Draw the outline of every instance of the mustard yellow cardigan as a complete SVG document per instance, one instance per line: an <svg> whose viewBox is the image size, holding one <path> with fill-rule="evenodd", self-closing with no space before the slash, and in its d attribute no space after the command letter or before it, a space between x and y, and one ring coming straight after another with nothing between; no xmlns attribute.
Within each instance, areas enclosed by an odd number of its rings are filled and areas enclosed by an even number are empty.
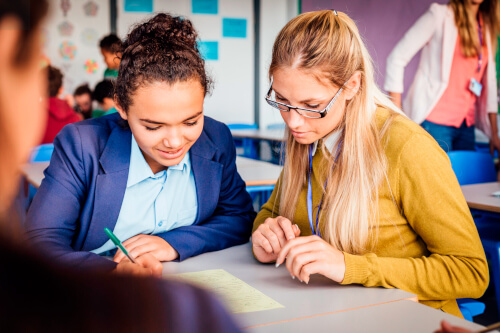
<svg viewBox="0 0 500 333"><path fill-rule="evenodd" d="M446 153L441 149L433 138L418 125L401 115L397 115L382 140L388 140L384 148L388 161L388 181L381 185L379 192L379 205L378 238L374 243L374 250L364 255L355 255L344 252L346 268L343 284L360 284L367 287L397 288L416 294L420 302L454 315L462 317L455 298L479 298L488 286L489 276L487 263L477 230ZM281 185L282 174L269 200L254 220L254 230L269 217L279 216L279 196L276 195ZM311 235L306 206L307 183L301 190L293 223L298 224L302 236ZM324 183L319 182L320 161L325 157L319 148L313 159L313 208L318 206ZM378 107L376 115L377 123L380 129L389 116L389 111ZM325 221L320 219L320 231Z"/></svg>

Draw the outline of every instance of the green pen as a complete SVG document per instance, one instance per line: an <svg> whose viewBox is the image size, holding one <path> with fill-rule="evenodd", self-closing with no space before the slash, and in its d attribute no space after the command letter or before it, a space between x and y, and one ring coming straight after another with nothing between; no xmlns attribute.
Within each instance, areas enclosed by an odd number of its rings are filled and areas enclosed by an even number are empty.
<svg viewBox="0 0 500 333"><path fill-rule="evenodd" d="M114 234L110 229L106 228L104 228L104 230L106 234L117 247L125 254L132 263L136 264L136 262L132 256L130 255L121 242Z"/></svg>

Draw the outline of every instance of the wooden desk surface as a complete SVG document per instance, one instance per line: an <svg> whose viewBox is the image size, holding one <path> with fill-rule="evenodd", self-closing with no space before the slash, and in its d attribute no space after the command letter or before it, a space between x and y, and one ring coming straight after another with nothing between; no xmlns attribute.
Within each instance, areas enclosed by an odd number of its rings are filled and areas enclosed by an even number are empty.
<svg viewBox="0 0 500 333"><path fill-rule="evenodd" d="M232 136L236 138L247 138L264 140L277 141L281 142L286 141L284 134L286 130L282 129L271 130L261 129L263 130L255 129L249 129L245 130L231 130Z"/></svg>
<svg viewBox="0 0 500 333"><path fill-rule="evenodd" d="M314 275L308 285L291 278L289 273L283 265L278 268L271 264L261 264L254 259L251 249L251 243L242 245L216 252L206 253L186 260L182 262L164 262L164 276L175 273L195 272L212 269L223 269L281 304L284 308L262 311L233 314L241 328L246 328L302 318L345 311L363 307L397 301L405 299L416 300L416 295L397 289L367 288L357 285L341 286L328 279L318 275ZM344 329L339 331L349 331Z"/></svg>
<svg viewBox="0 0 500 333"><path fill-rule="evenodd" d="M493 192L500 191L500 183L496 182L491 183L487 183L467 185L461 186L462 191L465 198L470 208L493 212L500 213L500 198L491 195Z"/></svg>
<svg viewBox="0 0 500 333"><path fill-rule="evenodd" d="M237 169L247 186L267 185L271 185L275 184L281 172L281 167L274 164L262 161L254 160L238 156L236 159ZM48 167L49 162L35 162L33 163L29 163L24 166L22 170L29 183L38 189L44 177L43 171Z"/></svg>
<svg viewBox="0 0 500 333"><path fill-rule="evenodd" d="M468 329L474 331L480 330L483 326L457 317L418 303L406 300L360 308L358 309L302 319L287 321L280 323L250 328L248 332L274 333L283 332L292 333L297 332L340 332L363 333L367 332L396 333L404 332L409 333L433 332L440 327L440 321L445 320L455 326L460 326Z"/></svg>

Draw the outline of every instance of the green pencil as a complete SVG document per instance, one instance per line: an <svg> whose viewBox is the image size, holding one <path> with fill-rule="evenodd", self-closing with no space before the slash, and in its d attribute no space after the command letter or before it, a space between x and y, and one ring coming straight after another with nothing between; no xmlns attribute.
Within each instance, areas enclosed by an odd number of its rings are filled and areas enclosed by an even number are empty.
<svg viewBox="0 0 500 333"><path fill-rule="evenodd" d="M132 263L136 264L136 262L132 256L130 255L121 242L114 234L110 229L106 228L104 228L104 230L106 234L117 247L125 254Z"/></svg>

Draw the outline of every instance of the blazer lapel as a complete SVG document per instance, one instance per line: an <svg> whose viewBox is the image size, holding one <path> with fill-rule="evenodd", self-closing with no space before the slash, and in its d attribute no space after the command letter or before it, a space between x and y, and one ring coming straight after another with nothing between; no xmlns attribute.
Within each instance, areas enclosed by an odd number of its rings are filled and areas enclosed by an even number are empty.
<svg viewBox="0 0 500 333"><path fill-rule="evenodd" d="M117 127L112 132L105 147L99 161L103 171L104 172L97 175L95 188L94 209L88 233L82 250L89 251L97 248L103 245L109 239L104 232L105 227L113 230L117 221L125 193L129 169L131 149L131 131L127 129Z"/></svg>
<svg viewBox="0 0 500 333"><path fill-rule="evenodd" d="M198 224L211 216L215 210L219 199L222 174L223 168L222 164L212 160L213 157L217 150L217 148L203 131L200 137L190 149L191 155L191 161L193 173L195 181L198 204L198 212L195 224Z"/></svg>
<svg viewBox="0 0 500 333"><path fill-rule="evenodd" d="M455 25L454 15L451 8L447 8L445 16L443 31L442 59L442 81L447 83L449 79L454 54L455 50L458 33L457 29Z"/></svg>

